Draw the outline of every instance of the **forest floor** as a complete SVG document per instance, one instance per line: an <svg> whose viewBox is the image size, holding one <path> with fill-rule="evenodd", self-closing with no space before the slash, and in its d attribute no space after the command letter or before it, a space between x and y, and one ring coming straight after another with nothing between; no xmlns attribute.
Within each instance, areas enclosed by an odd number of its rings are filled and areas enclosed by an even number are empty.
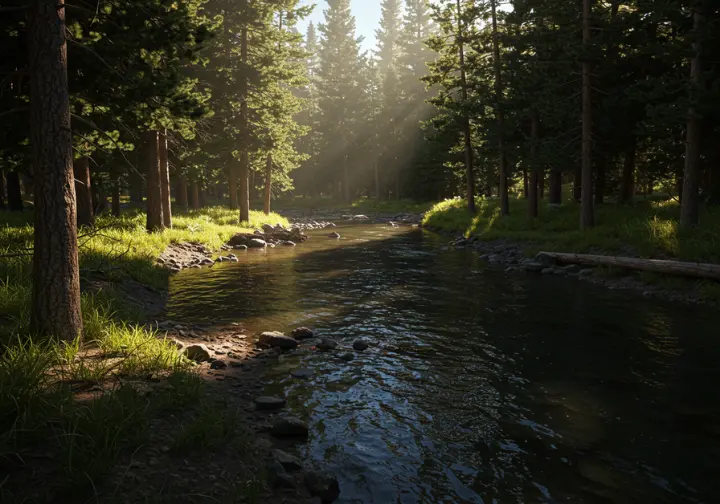
<svg viewBox="0 0 720 504"><path fill-rule="evenodd" d="M292 442L274 440L266 433L275 413L257 412L253 401L262 386L257 369L269 356L248 343L240 324L224 327L187 327L161 319L170 271L156 260L171 243L196 242L216 252L237 232L251 232L264 224L288 224L283 217L252 212L251 222L239 227L236 212L216 207L174 216L174 229L147 235L142 213L129 213L121 218L100 217L94 230L80 230L79 251L85 336L83 344L43 342L32 337L29 327L31 280L32 215L1 213L0 242L0 380L0 502L49 502L158 503L193 502L248 503L264 501L295 503L310 502L301 479L309 473L287 471L277 465L277 449L292 446ZM189 358L181 350L198 347L205 356Z"/></svg>

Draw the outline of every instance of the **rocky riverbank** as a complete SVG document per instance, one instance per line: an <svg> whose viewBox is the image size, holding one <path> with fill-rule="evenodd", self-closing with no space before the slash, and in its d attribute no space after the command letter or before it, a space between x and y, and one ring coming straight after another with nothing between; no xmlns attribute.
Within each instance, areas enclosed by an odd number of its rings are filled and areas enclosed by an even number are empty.
<svg viewBox="0 0 720 504"><path fill-rule="evenodd" d="M368 350L369 344L363 340L354 341L351 348L343 348L334 340L318 337L310 328L298 327L289 335L273 331L251 335L239 324L204 327L166 320L154 323L152 328L159 331L162 336L172 339L179 352L192 361L196 371L207 382L207 395L227 403L225 408L238 412L237 424L247 430L248 450L256 464L261 467L264 478L259 484L271 502L294 504L322 502L329 503L337 499L341 489L335 476L296 456L293 451L308 440L311 429L304 419L285 413L286 399L280 396L265 396L262 392L263 366L272 365L289 353L302 354L321 352L340 361L354 360L354 354ZM236 482L231 476L239 472L243 458L223 447L196 459L176 459L168 446L173 430L177 428L174 418L157 422L153 440L132 456L130 476L125 470L117 472L116 483L122 486L129 476L138 484L124 496L133 503L146 490L156 488L161 478L171 479L174 492L190 492L200 487L216 499L229 494ZM148 393L160 393L171 384L152 378L147 384ZM308 379L308 370L297 369L289 372L294 380Z"/></svg>
<svg viewBox="0 0 720 504"><path fill-rule="evenodd" d="M476 237L467 238L460 236L452 240L448 246L449 249L471 249L479 253L481 259L498 268L503 268L509 274L533 274L566 277L602 285L613 290L628 290L640 292L643 296L690 304L699 304L716 305L715 301L704 297L694 290L670 290L644 281L635 274L627 271L614 271L611 276L606 269L579 266L574 264L562 266L549 256L539 254L535 257L529 257L525 251L529 247L533 247L531 243L520 243L508 240L483 241ZM638 253L629 248L623 252L627 257L637 257ZM593 254L604 255L603 250L594 250Z"/></svg>

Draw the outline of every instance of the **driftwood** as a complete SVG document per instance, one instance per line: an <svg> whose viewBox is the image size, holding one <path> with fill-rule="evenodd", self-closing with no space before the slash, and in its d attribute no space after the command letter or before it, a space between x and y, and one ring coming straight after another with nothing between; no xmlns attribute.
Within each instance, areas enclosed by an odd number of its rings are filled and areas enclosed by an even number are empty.
<svg viewBox="0 0 720 504"><path fill-rule="evenodd" d="M562 264L575 264L593 266L609 266L635 270L655 272L665 274L693 277L720 281L720 265L703 263L696 263L665 260L647 259L613 256L591 255L568 253L539 252L538 259L547 258Z"/></svg>

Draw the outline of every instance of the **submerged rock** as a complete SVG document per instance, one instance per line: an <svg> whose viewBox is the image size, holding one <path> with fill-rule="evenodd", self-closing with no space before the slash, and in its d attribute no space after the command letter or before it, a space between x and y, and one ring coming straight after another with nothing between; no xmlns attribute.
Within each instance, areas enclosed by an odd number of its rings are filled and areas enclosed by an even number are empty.
<svg viewBox="0 0 720 504"><path fill-rule="evenodd" d="M360 339L353 341L353 348L357 351L362 351L366 350L369 346L369 344L365 341L361 339Z"/></svg>
<svg viewBox="0 0 720 504"><path fill-rule="evenodd" d="M308 437L309 433L309 428L306 423L296 418L288 417L277 419L274 423L273 423L270 430L271 434L277 437Z"/></svg>
<svg viewBox="0 0 720 504"><path fill-rule="evenodd" d="M547 254L543 253L538 253L535 258L535 262L536 262L542 265L546 268L550 268L556 266L557 262L553 257Z"/></svg>
<svg viewBox="0 0 720 504"><path fill-rule="evenodd" d="M258 238L254 238L248 241L248 247L253 248L264 248L268 245L266 241Z"/></svg>
<svg viewBox="0 0 720 504"><path fill-rule="evenodd" d="M272 451L273 459L276 461L283 467L285 471L292 472L301 470L303 466L301 461L296 457L288 453L278 449Z"/></svg>
<svg viewBox="0 0 720 504"><path fill-rule="evenodd" d="M530 272L534 272L538 273L542 271L545 267L543 264L533 261L529 261L522 264L522 268L526 271Z"/></svg>
<svg viewBox="0 0 720 504"><path fill-rule="evenodd" d="M340 359L347 362L353 361L355 357L353 353L344 353L339 356L339 360Z"/></svg>
<svg viewBox="0 0 720 504"><path fill-rule="evenodd" d="M323 338L320 342L316 345L319 350L326 351L334 350L337 346L337 342L333 340L331 340Z"/></svg>
<svg viewBox="0 0 720 504"><path fill-rule="evenodd" d="M258 343L260 345L283 349L295 349L298 345L298 341L293 338L276 331L271 332L265 332L261 334Z"/></svg>
<svg viewBox="0 0 720 504"><path fill-rule="evenodd" d="M340 234L336 232L333 232L327 235L329 238L338 239L341 237Z"/></svg>
<svg viewBox="0 0 720 504"><path fill-rule="evenodd" d="M307 473L305 476L305 485L311 496L320 498L322 504L334 502L340 496L340 489L338 481L336 477L330 473L313 471Z"/></svg>
<svg viewBox="0 0 720 504"><path fill-rule="evenodd" d="M299 368L301 369L296 369L291 372L291 376L295 378L306 379L312 377L313 373L313 371L309 369L305 368Z"/></svg>
<svg viewBox="0 0 720 504"><path fill-rule="evenodd" d="M202 344L197 344L186 347L183 353L188 359L198 362L202 362L210 360L211 356L209 351L206 345Z"/></svg>
<svg viewBox="0 0 720 504"><path fill-rule="evenodd" d="M314 332L312 329L305 327L300 327L295 329L291 333L292 337L297 340L309 339L314 337Z"/></svg>
<svg viewBox="0 0 720 504"><path fill-rule="evenodd" d="M280 409L284 407L286 403L285 399L281 397L271 396L263 396L253 399L257 410L269 411L270 410L276 410Z"/></svg>

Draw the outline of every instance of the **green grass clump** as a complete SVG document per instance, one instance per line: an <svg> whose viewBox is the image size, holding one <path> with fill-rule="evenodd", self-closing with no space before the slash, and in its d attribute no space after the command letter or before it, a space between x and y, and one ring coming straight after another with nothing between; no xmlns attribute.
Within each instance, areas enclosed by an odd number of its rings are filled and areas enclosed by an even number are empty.
<svg viewBox="0 0 720 504"><path fill-rule="evenodd" d="M644 257L677 258L681 260L720 263L720 210L709 209L703 213L700 226L695 230L683 232L678 228L679 204L669 201L642 201L628 207L611 204L596 206L596 227L586 231L579 230L579 206L572 203L553 208L541 201L539 218L531 221L527 218L527 201L514 199L510 203L510 216L501 217L498 200L477 198L477 213L473 215L467 210L465 201L459 198L442 201L436 204L425 214L424 225L444 231L463 234L467 237L476 236L484 240L509 239L528 243L528 252L533 253L540 250L583 253L601 250L605 252L623 254L629 247Z"/></svg>

